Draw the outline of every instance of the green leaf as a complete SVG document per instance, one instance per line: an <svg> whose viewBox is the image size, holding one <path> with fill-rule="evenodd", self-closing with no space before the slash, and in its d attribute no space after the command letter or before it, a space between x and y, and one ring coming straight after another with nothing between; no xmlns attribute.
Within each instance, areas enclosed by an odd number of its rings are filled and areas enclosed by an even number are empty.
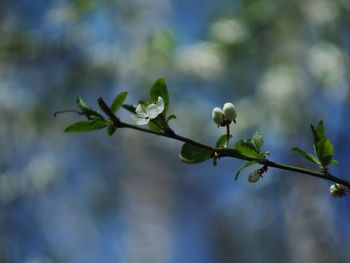
<svg viewBox="0 0 350 263"><path fill-rule="evenodd" d="M100 120L104 120L103 116L96 110L86 104L84 100L82 98L78 97L76 101L77 106L81 109L82 113L90 120L94 120L98 119Z"/></svg>
<svg viewBox="0 0 350 263"><path fill-rule="evenodd" d="M150 103L150 102L142 100L139 100L138 103L139 104L144 107L147 108L147 107Z"/></svg>
<svg viewBox="0 0 350 263"><path fill-rule="evenodd" d="M157 101L159 96L163 98L164 102L164 110L162 114L166 115L166 113L168 109L169 103L169 99L166 82L164 78L161 78L156 81L155 82L150 89L150 97L152 101Z"/></svg>
<svg viewBox="0 0 350 263"><path fill-rule="evenodd" d="M259 153L261 152L262 147L264 143L264 141L263 136L259 133L257 132L252 138L251 140L250 140L254 147L256 152Z"/></svg>
<svg viewBox="0 0 350 263"><path fill-rule="evenodd" d="M260 153L258 153L257 154L255 145L251 142L246 140L239 140L235 145L234 149L235 149L242 155L246 157L253 158L260 158Z"/></svg>
<svg viewBox="0 0 350 263"><path fill-rule="evenodd" d="M107 127L107 134L110 136L112 136L116 130L116 127L112 125L111 125Z"/></svg>
<svg viewBox="0 0 350 263"><path fill-rule="evenodd" d="M64 132L88 132L104 128L104 127L108 126L108 122L107 121L103 121L98 120L94 121L81 121L73 124L65 128Z"/></svg>
<svg viewBox="0 0 350 263"><path fill-rule="evenodd" d="M183 162L191 164L199 163L207 160L212 158L212 156L213 152L211 150L197 146L187 143L185 143L182 147L180 155L180 158Z"/></svg>
<svg viewBox="0 0 350 263"><path fill-rule="evenodd" d="M324 139L326 138L325 136L324 125L323 120L320 120L316 128L316 131L320 139Z"/></svg>
<svg viewBox="0 0 350 263"><path fill-rule="evenodd" d="M80 97L78 97L76 101L76 103L78 106L78 107L82 109L83 108L89 108L89 107L85 101Z"/></svg>
<svg viewBox="0 0 350 263"><path fill-rule="evenodd" d="M333 156L333 146L330 140L326 139L321 139L316 145L317 153L318 157L321 162L323 166L323 167L327 167L331 161Z"/></svg>
<svg viewBox="0 0 350 263"><path fill-rule="evenodd" d="M160 131L165 130L169 127L165 119L165 115L161 114L154 119L150 120L149 125L148 125L151 130L159 132Z"/></svg>
<svg viewBox="0 0 350 263"><path fill-rule="evenodd" d="M177 118L176 115L172 115L174 114L170 115L167 119L166 122L168 122L172 119L176 119Z"/></svg>
<svg viewBox="0 0 350 263"><path fill-rule="evenodd" d="M339 165L339 162L336 160L331 160L328 165L329 166L335 165Z"/></svg>
<svg viewBox="0 0 350 263"><path fill-rule="evenodd" d="M248 167L257 163L257 162L253 160L253 161L246 162L237 172L235 176L235 180L237 180L239 175L242 170Z"/></svg>
<svg viewBox="0 0 350 263"><path fill-rule="evenodd" d="M297 153L304 158L314 163L314 164L321 165L321 163L319 159L314 155L306 152L297 147L295 147L290 150L293 151Z"/></svg>
<svg viewBox="0 0 350 263"><path fill-rule="evenodd" d="M120 92L114 99L112 104L111 106L111 110L115 113L117 112L125 100L128 94L128 92Z"/></svg>
<svg viewBox="0 0 350 263"><path fill-rule="evenodd" d="M227 145L230 138L231 140L232 136L233 135L229 135L229 139L227 137L227 134L223 134L225 135L221 135L217 141L216 144L216 148L226 147Z"/></svg>
<svg viewBox="0 0 350 263"><path fill-rule="evenodd" d="M304 152L305 151L298 149L300 148L293 148L292 150L298 153L303 157L318 165L322 168L327 168L327 166L338 164L337 160L332 160L333 154L333 146L330 140L326 138L324 129L324 125L322 120L320 120L315 128L311 123L311 129L313 137L313 141L314 143L313 145L316 156L312 154Z"/></svg>
<svg viewBox="0 0 350 263"><path fill-rule="evenodd" d="M316 127L316 129L311 123L311 128L313 136L314 143L315 147L317 147L317 143L322 140L325 139L326 139L324 129L324 125L322 120L320 120Z"/></svg>
<svg viewBox="0 0 350 263"><path fill-rule="evenodd" d="M237 142L234 148L239 151L242 155L251 158L255 158L259 159L259 160L264 158L264 154L260 153L264 142L263 137L260 133L256 133L251 139L245 140L241 140Z"/></svg>
<svg viewBox="0 0 350 263"><path fill-rule="evenodd" d="M153 131L160 132L162 130L158 124L157 124L155 120L151 120L148 125L149 128Z"/></svg>
<svg viewBox="0 0 350 263"><path fill-rule="evenodd" d="M123 104L122 107L132 113L135 113L136 107L132 105L127 104Z"/></svg>

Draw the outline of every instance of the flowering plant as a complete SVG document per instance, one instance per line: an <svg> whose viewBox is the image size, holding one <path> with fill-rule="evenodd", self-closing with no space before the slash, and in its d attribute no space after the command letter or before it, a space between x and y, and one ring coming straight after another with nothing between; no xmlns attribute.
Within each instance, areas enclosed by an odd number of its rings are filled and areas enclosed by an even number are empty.
<svg viewBox="0 0 350 263"><path fill-rule="evenodd" d="M183 136L179 135L172 130L169 125L170 120L176 118L175 114L168 116L167 113L169 102L169 97L165 80L162 78L156 81L150 88L150 99L147 101L141 101L136 106L124 103L127 97L128 93L124 92L119 93L114 99L110 106L101 98L98 99L98 104L104 115L100 112L89 106L80 98L77 99L77 105L80 110L72 110L60 111L54 114L65 112L75 112L86 117L86 120L75 123L67 127L64 132L86 132L106 128L108 134L113 135L116 130L122 128L128 128L156 135L171 138L183 142L180 154L180 158L183 162L191 164L203 162L212 159L213 165L217 165L219 159L223 157L229 157L247 161L235 174L236 181L243 169L257 164L259 167L248 175L248 181L254 183L260 180L270 167L299 173L331 181L335 183L330 188L330 194L334 197L344 197L350 190L350 182L335 176L329 172L329 168L333 165L338 165L337 161L333 159L333 146L330 140L325 136L324 124L322 120L315 126L311 124L314 153L307 152L297 147L290 149L305 159L318 166L318 170L311 170L301 167L274 162L268 159L270 151L262 151L264 142L263 136L259 133L246 140L238 140L233 147L229 145L232 137L230 126L232 123L236 124L237 114L237 110L233 103L227 101L222 108L216 107L212 110L212 120L219 127L226 127L226 133L219 137L215 146L204 144ZM116 115L121 107L132 113L131 118L136 125L122 122ZM148 125L148 128L139 127L138 125Z"/></svg>

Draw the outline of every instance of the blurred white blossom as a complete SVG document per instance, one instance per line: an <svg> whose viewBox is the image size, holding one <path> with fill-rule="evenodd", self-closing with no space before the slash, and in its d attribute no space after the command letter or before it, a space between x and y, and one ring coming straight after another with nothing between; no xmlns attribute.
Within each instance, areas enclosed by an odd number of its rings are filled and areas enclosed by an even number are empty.
<svg viewBox="0 0 350 263"><path fill-rule="evenodd" d="M305 17L313 23L317 25L323 25L327 23L333 22L339 15L339 11L337 6L333 1L323 0L306 0L303 5L301 5L305 14Z"/></svg>
<svg viewBox="0 0 350 263"><path fill-rule="evenodd" d="M247 39L248 35L248 31L246 26L240 20L236 19L228 19L226 20L222 20L215 23L211 26L210 31L210 35L213 39L221 42L225 44L232 44L239 43Z"/></svg>
<svg viewBox="0 0 350 263"><path fill-rule="evenodd" d="M313 47L308 50L307 59L308 66L311 72L315 78L319 81L324 84L326 88L327 97L339 102L344 99L348 88L346 81L346 71L347 65L346 61L347 57L338 47L332 44L326 43L321 43Z"/></svg>
<svg viewBox="0 0 350 263"><path fill-rule="evenodd" d="M279 65L268 69L268 70L263 76L260 83L259 90L259 95L270 104L281 106L285 107L285 103L290 101L293 97L300 97L300 95L304 95L303 91L304 92L302 80L302 76L301 72L297 68L284 65Z"/></svg>
<svg viewBox="0 0 350 263"><path fill-rule="evenodd" d="M219 47L219 46L213 44L208 42L204 42L200 43L182 47L179 49L176 55L176 64L180 71L195 75L206 80L215 79L219 77L223 73L224 69L224 57Z"/></svg>

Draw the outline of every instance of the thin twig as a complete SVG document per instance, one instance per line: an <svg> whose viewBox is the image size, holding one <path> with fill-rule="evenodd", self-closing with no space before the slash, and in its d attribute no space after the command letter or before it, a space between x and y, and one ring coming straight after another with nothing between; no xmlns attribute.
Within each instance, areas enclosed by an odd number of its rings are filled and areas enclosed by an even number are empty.
<svg viewBox="0 0 350 263"><path fill-rule="evenodd" d="M230 132L230 124L227 124L226 126L227 138L227 142L225 146L226 148L229 144L230 138L231 137Z"/></svg>
<svg viewBox="0 0 350 263"><path fill-rule="evenodd" d="M54 113L54 118L58 117L57 116L57 115L65 113L75 113L79 115L84 115L84 113L76 110L74 109L66 109L68 110L64 110L56 111Z"/></svg>
<svg viewBox="0 0 350 263"><path fill-rule="evenodd" d="M154 131L130 124L126 123L120 121L110 109L101 97L100 99L99 97L98 102L101 108L110 118L116 128L127 128L151 134L165 137L191 144L208 150L213 151L213 153L217 153L220 157L229 157L249 161L256 161L261 164L265 166L299 173L331 181L337 183L341 184L350 188L350 182L337 177L327 172L326 174L321 172L311 170L297 166L293 166L285 164L277 163L266 159L262 161L257 160L257 159L244 156L234 151L227 151L224 149L217 149L210 146L179 135L174 132L167 133Z"/></svg>

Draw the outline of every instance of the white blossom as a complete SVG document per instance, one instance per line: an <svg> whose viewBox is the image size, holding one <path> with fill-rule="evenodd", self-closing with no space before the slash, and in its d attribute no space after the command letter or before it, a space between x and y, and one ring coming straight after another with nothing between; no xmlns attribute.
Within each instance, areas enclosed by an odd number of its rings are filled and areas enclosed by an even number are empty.
<svg viewBox="0 0 350 263"><path fill-rule="evenodd" d="M219 126L224 126L228 125L233 121L235 124L236 122L236 121L237 114L235 106L232 103L228 102L224 104L223 109L216 107L212 110L212 118L215 123Z"/></svg>
<svg viewBox="0 0 350 263"><path fill-rule="evenodd" d="M224 120L225 120L224 113L219 107L215 107L212 111L212 118L215 123L219 126L219 125L223 124Z"/></svg>
<svg viewBox="0 0 350 263"><path fill-rule="evenodd" d="M143 104L138 104L135 110L135 114L131 116L132 120L138 125L145 125L149 123L151 119L155 119L160 114L164 111L164 102L163 98L159 96L157 101L156 103L152 103L147 106L141 105Z"/></svg>
<svg viewBox="0 0 350 263"><path fill-rule="evenodd" d="M225 116L225 120L230 121L236 122L237 113L236 110L235 106L232 103L228 102L226 103L225 103L223 107L223 111Z"/></svg>

